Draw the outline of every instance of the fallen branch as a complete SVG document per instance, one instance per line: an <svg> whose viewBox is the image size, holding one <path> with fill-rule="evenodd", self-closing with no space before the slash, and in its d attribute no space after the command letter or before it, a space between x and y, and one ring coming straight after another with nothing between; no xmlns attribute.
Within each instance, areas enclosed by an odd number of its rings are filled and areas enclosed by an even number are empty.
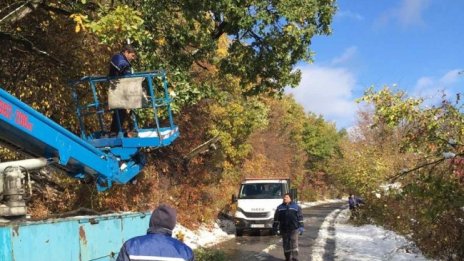
<svg viewBox="0 0 464 261"><path fill-rule="evenodd" d="M60 65L63 65L64 63L54 57L49 53L36 47L31 41L21 36L12 34L11 33L3 32L0 31L0 40L5 40L21 44L30 52L32 52L44 57L51 59L54 62Z"/></svg>
<svg viewBox="0 0 464 261"><path fill-rule="evenodd" d="M388 179L392 182L396 181L397 179L406 175L410 173L425 167L432 165L434 167L444 161L448 159L455 158L453 157L459 156L463 156L464 154L464 153L457 154L451 153L453 154L448 154L443 157L431 162L428 162L417 166L411 169L405 170L407 171L402 171L396 175Z"/></svg>
<svg viewBox="0 0 464 261"><path fill-rule="evenodd" d="M199 154L202 153L209 151L209 149L216 146L215 143L218 142L219 138L219 136L216 136L198 146L188 153L187 155L183 156L183 159L188 162L189 161L194 157Z"/></svg>
<svg viewBox="0 0 464 261"><path fill-rule="evenodd" d="M446 159L444 158L440 158L440 159L430 162L420 165L406 171L402 171L396 175L388 179L392 182L394 182L399 178L417 170L423 168L427 166L434 165L434 164L437 165Z"/></svg>
<svg viewBox="0 0 464 261"><path fill-rule="evenodd" d="M41 0L28 0L30 1L26 1L18 7L0 19L0 24L6 21L10 22L14 22L19 20L23 18L35 9L36 9L39 4L41 4ZM12 5L8 6L11 7L11 6Z"/></svg>

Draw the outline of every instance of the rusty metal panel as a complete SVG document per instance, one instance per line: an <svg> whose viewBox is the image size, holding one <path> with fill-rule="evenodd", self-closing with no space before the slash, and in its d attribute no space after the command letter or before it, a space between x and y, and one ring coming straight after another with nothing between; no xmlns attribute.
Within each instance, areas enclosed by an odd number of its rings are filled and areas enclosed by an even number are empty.
<svg viewBox="0 0 464 261"><path fill-rule="evenodd" d="M127 239L135 236L144 235L148 226L149 215L141 213L133 213L135 214L130 214L115 216L99 217L87 220L80 220L79 230L80 252L81 260L104 261L111 261L115 260L122 245Z"/></svg>
<svg viewBox="0 0 464 261"><path fill-rule="evenodd" d="M90 222L81 222L79 225L79 239L81 260L111 260L115 257L116 253L122 244L122 231L121 218L109 218L107 219L95 219Z"/></svg>

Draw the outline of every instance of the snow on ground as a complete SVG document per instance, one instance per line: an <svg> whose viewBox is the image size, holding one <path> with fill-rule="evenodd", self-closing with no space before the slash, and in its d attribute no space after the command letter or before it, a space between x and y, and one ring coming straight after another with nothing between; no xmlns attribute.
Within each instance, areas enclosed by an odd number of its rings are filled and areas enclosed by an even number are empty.
<svg viewBox="0 0 464 261"><path fill-rule="evenodd" d="M213 225L211 229L206 226L201 226L199 230L193 231L186 228L179 224L178 223L176 227L173 232L173 236L176 236L177 238L181 238L180 234L184 235L183 236L183 241L189 246L193 249L200 247L208 247L221 242L231 239L235 237L235 226L232 220L218 219ZM336 199L334 200L328 200L313 202L300 202L300 207L305 208L317 205L329 203L339 202L341 201Z"/></svg>
<svg viewBox="0 0 464 261"><path fill-rule="evenodd" d="M326 199L326 200L311 202L299 202L299 204L302 208L306 208L323 204L334 203L344 202L348 202L348 200L340 199Z"/></svg>
<svg viewBox="0 0 464 261"><path fill-rule="evenodd" d="M417 260L430 260L425 258L413 243L409 241L404 237L375 225L365 225L357 227L347 223L350 215L349 209L333 211L326 219L321 227L312 255L312 260L317 261L322 259L324 252L325 243L327 239L334 239L336 245L335 260L344 261L377 261L392 260L396 261ZM335 231L331 233L328 229L331 223L335 223Z"/></svg>
<svg viewBox="0 0 464 261"><path fill-rule="evenodd" d="M341 210L337 209L329 214L325 219L321 226L319 230L318 235L312 248L312 259L310 260L317 261L323 261L324 259L325 250L326 242L329 240L335 240L335 233L329 231L331 224L335 219L335 218L340 211ZM338 242L336 242L337 246Z"/></svg>
<svg viewBox="0 0 464 261"><path fill-rule="evenodd" d="M312 260L315 261L323 260L324 253L327 240L335 240L336 247L335 254L335 260L342 261L407 261L411 260L424 261L429 260L424 257L415 245L402 236L377 226L372 225L354 226L348 223L350 213L348 209L336 210L329 214L322 225L315 243L313 246ZM185 243L194 249L201 247L209 247L220 242L231 239L235 237L235 226L231 220L220 219L210 227L204 226L195 231L190 230L178 224L174 230L173 235L183 234ZM304 208L329 203L342 202L347 200L329 200L313 202L300 202L300 206ZM334 225L335 229L329 229Z"/></svg>
<svg viewBox="0 0 464 261"><path fill-rule="evenodd" d="M173 232L173 236L177 237L179 239L183 236L183 242L193 249L200 247L208 247L215 244L231 239L235 237L235 226L231 220L217 220L210 228L203 224L198 230L194 231L188 229L179 224L177 224Z"/></svg>

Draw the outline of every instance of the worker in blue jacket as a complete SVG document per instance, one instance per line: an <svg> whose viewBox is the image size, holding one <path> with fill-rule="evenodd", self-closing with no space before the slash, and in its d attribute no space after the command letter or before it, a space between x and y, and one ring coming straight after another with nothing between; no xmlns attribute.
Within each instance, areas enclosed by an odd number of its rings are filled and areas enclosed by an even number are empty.
<svg viewBox="0 0 464 261"><path fill-rule="evenodd" d="M363 199L352 194L350 194L348 200L349 208L351 212L351 214L350 218L353 219L357 218L359 213L358 212L358 208L364 203Z"/></svg>
<svg viewBox="0 0 464 261"><path fill-rule="evenodd" d="M294 202L290 193L286 193L283 198L283 203L277 207L274 217L273 230L276 234L279 230L283 240L283 246L285 258L286 261L298 261L298 235L302 235L304 231L303 217L301 208L298 204Z"/></svg>
<svg viewBox="0 0 464 261"><path fill-rule="evenodd" d="M165 260L177 260L194 261L194 255L192 249L182 242L172 237L172 231L176 224L176 210L167 205L163 204L153 211L150 220L149 228L146 235L132 238L124 243L120 251L116 261L145 260L156 260L160 261Z"/></svg>
<svg viewBox="0 0 464 261"><path fill-rule="evenodd" d="M132 67L131 62L136 58L136 54L135 50L131 45L127 44L128 45L123 46L122 50L118 53L112 56L109 67L109 71L108 76L121 76L129 74L133 73L132 72Z"/></svg>
<svg viewBox="0 0 464 261"><path fill-rule="evenodd" d="M109 71L108 76L112 77L121 76L127 75L132 73L132 67L131 62L136 58L136 54L135 50L131 45L127 44L122 48L121 52L118 53L112 56L109 67ZM112 121L110 129L111 133L115 135L119 132L119 124L121 125L122 126L124 122L128 122L130 118L127 109L115 109L112 116ZM118 125L118 116L119 114L119 123Z"/></svg>

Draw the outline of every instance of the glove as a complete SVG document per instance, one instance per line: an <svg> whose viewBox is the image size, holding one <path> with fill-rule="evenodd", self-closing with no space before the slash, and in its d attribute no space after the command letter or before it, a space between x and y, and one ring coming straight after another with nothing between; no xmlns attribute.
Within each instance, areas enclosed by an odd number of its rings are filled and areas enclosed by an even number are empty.
<svg viewBox="0 0 464 261"><path fill-rule="evenodd" d="M277 227L273 227L272 232L274 235L278 235L279 233L279 231Z"/></svg>
<svg viewBox="0 0 464 261"><path fill-rule="evenodd" d="M299 235L302 235L305 230L304 227L299 227L298 229Z"/></svg>

